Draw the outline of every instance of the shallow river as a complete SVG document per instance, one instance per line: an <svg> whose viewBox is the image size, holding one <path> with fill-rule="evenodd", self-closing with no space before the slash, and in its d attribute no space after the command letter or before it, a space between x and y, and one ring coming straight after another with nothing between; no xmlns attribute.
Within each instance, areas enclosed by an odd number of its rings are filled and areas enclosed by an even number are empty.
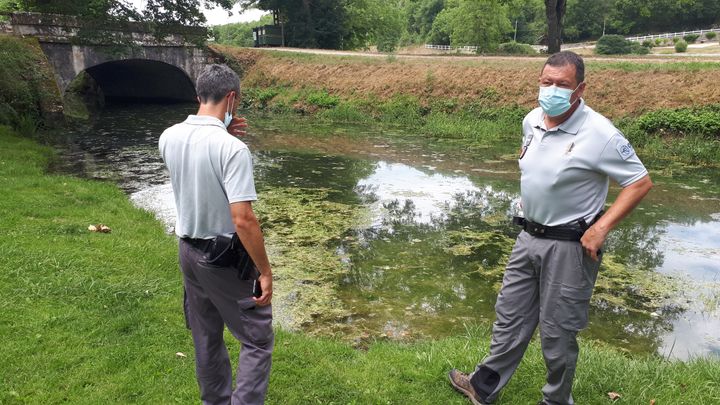
<svg viewBox="0 0 720 405"><path fill-rule="evenodd" d="M332 126L301 118L250 117L250 133L243 139L253 151L260 199L264 190L285 187L327 190L328 199L357 207L364 214L329 246L346 269L336 281L336 294L349 315L335 321L350 339L374 338L407 339L462 334L467 323L491 323L500 272L517 231L508 222L516 211L519 197L518 165L512 156L490 159L483 156L498 156L491 150L470 151L418 137L400 130L386 131L354 125ZM636 353L657 353L666 357L685 359L693 356L720 355L720 173L693 169L680 174L651 173L656 186L646 200L609 238L605 255L638 279L654 280L655 285L667 285L671 293L658 304L650 305L641 285L623 285L624 305L613 301L614 291L605 291L607 299L596 289L589 328L581 334ZM80 125L69 135L70 141L62 148L64 159L58 170L119 183L137 205L156 213L171 231L174 220L174 205L168 179L157 151L157 140L163 129L195 111L193 105L112 106L91 124Z"/></svg>

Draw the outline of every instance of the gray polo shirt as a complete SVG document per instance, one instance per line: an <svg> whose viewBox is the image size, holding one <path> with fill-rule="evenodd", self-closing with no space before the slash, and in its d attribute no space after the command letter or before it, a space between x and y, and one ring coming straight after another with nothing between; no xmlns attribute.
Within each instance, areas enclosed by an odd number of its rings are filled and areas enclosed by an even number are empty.
<svg viewBox="0 0 720 405"><path fill-rule="evenodd" d="M621 186L625 187L644 177L648 172L620 131L607 119L590 108L582 101L571 117L556 128L546 129L544 122L544 114L541 108L534 109L523 119L523 147L527 150L519 161L521 173L521 193L522 207L525 217L531 221L550 226L568 224L583 218L589 222L605 205L610 177Z"/></svg>
<svg viewBox="0 0 720 405"><path fill-rule="evenodd" d="M159 151L169 171L177 210L175 233L180 237L207 239L222 234L235 232L235 227L231 217L229 204L244 201L253 201L257 199L253 175L252 157L246 145L241 141L228 133L222 122L215 117L190 115L187 120L165 130L159 140Z"/></svg>

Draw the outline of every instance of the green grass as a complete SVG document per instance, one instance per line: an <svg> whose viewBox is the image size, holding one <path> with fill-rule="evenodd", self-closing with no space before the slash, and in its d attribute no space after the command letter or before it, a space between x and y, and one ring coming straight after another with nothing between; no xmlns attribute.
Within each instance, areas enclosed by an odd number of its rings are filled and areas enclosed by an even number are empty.
<svg viewBox="0 0 720 405"><path fill-rule="evenodd" d="M0 332L4 344L0 356L0 404L128 404L198 403L191 339L184 325L181 308L182 293L174 238L163 233L163 226L148 213L134 207L115 185L44 173L53 151L17 136L7 127L0 127L0 230ZM268 404L407 404L467 404L466 400L449 387L445 374L453 366L469 371L486 353L490 332L484 327L468 327L466 334L445 339L404 344L381 341L359 350L339 341L278 330ZM656 398L658 404L712 404L720 395L720 361L668 362L658 358L630 358L613 349L583 340L575 390L578 404L610 404L606 392L615 391L624 397L616 403L645 404ZM498 404L531 404L538 400L545 372L538 342L533 342L517 373ZM113 228L109 235L87 232L88 224L103 223ZM230 344L232 358L237 358L238 345Z"/></svg>
<svg viewBox="0 0 720 405"><path fill-rule="evenodd" d="M453 99L434 99L430 105L424 105L418 97L407 95L397 95L383 101L371 96L362 96L342 98L330 94L325 90L317 90L308 88L294 89L283 85L269 88L245 88L244 107L279 114L310 114L323 121L331 123L349 123L386 126L400 126L405 132L433 138L459 142L464 147L483 149L492 146L495 155L487 158L496 158L516 152L521 133L521 123L528 110L518 106L497 107L495 102L496 94L489 92L470 102L463 102ZM670 164L717 167L720 161L720 138L717 131L719 105L709 105L702 107L652 111L637 117L628 117L617 120L616 124L631 142L649 168L659 170Z"/></svg>
<svg viewBox="0 0 720 405"><path fill-rule="evenodd" d="M604 60L592 60L587 63L587 71L604 70L619 70L625 72L695 72L708 70L717 73L720 69L718 62L714 61L703 62L695 61L669 61L661 63L644 62L642 57L637 57L637 61L614 61L609 57Z"/></svg>

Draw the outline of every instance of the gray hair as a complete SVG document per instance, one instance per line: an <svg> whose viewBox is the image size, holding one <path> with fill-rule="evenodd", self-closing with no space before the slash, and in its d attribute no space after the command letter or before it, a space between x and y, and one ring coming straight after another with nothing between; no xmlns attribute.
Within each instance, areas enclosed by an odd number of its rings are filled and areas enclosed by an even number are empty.
<svg viewBox="0 0 720 405"><path fill-rule="evenodd" d="M556 67L560 67L568 65L574 65L576 69L575 77L578 84L582 83L585 79L585 68L583 59L576 53L569 51L561 51L550 56L543 66L543 71L546 65Z"/></svg>
<svg viewBox="0 0 720 405"><path fill-rule="evenodd" d="M214 104L218 103L231 91L240 92L240 81L238 75L226 65L213 64L207 66L198 77L196 85L196 91L201 103L204 104L208 102Z"/></svg>

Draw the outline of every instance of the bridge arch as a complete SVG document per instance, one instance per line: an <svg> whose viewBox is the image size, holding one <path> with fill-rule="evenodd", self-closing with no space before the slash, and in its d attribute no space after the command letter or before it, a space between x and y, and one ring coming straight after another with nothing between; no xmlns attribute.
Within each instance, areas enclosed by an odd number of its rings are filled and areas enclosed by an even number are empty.
<svg viewBox="0 0 720 405"><path fill-rule="evenodd" d="M96 33L112 38L124 38L129 46L117 46L104 44L72 41L83 24L77 17L34 13L11 13L11 27L14 35L36 37L52 68L60 91L64 95L70 84L81 72L85 72L95 80L106 97L152 98L183 101L195 101L194 82L207 64L218 62L218 56L204 48L188 43L182 34L171 34L159 41L143 24L129 23L122 27L109 26ZM178 27L184 31L192 32L192 27Z"/></svg>
<svg viewBox="0 0 720 405"><path fill-rule="evenodd" d="M105 98L120 99L136 99L174 101L193 101L197 98L193 81L186 72L174 65L164 62L145 59L124 59L105 62L86 68L85 72L95 81Z"/></svg>

